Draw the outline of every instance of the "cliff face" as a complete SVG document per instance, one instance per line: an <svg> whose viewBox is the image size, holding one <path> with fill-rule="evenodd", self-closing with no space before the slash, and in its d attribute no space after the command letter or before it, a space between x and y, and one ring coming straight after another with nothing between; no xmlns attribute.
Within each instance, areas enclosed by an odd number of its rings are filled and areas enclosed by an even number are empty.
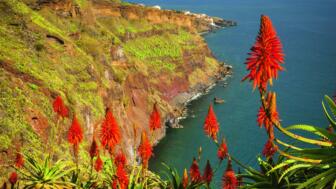
<svg viewBox="0 0 336 189"><path fill-rule="evenodd" d="M215 80L215 76L222 74L224 68L216 61L202 38L197 32L212 29L208 22L195 16L171 11L166 11L135 5L98 0L28 0L21 1L13 0L0 1L0 126L0 149L8 153L1 153L0 161L5 161L11 154L9 148L14 145L21 145L23 150L31 150L31 147L47 149L52 147L45 145L50 138L51 129L56 123L51 104L56 95L61 95L71 110L71 117L75 112L85 132L86 143L81 148L87 148L93 134L99 135L99 129L107 107L112 110L122 130L122 143L119 147L130 157L134 156L134 148L138 145L141 131L148 129L148 118L154 103L157 102L164 121L167 116L174 117L181 115L181 101L176 100L180 94L192 94L203 89ZM72 119L66 119L60 123L58 129L64 139ZM62 156L68 147L64 145L51 146ZM156 133L154 139L156 140L164 136L165 127Z"/></svg>

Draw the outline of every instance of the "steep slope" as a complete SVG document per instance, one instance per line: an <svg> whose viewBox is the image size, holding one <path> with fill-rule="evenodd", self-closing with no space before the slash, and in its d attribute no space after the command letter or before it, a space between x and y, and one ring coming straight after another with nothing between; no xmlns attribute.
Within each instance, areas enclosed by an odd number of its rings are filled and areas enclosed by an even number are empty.
<svg viewBox="0 0 336 189"><path fill-rule="evenodd" d="M190 96L205 89L226 71L226 67L217 62L198 32L212 30L209 18L200 18L194 15L188 15L174 11L164 11L152 8L105 0L22 0L5 0L0 2L0 131L0 149L6 153L1 154L0 163L5 163L12 156L13 146L22 146L22 150L45 149L52 148L61 155L67 146L55 145L45 145L50 137L51 127L55 127L56 121L51 104L56 95L61 95L71 110L71 117L75 112L84 129L87 142L91 139L93 134L99 134L99 126L107 108L112 109L122 130L122 142L120 146L129 157L135 156L132 149L138 145L140 133L148 128L148 115L156 101L164 118L180 116L183 102ZM71 120L66 118L59 126L64 139ZM164 136L165 127L153 139L157 140Z"/></svg>

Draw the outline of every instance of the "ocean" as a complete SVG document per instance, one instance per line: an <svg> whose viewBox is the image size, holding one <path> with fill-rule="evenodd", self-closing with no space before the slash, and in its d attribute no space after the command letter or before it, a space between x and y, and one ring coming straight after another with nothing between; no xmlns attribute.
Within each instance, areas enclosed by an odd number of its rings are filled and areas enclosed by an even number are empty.
<svg viewBox="0 0 336 189"><path fill-rule="evenodd" d="M202 13L227 19L237 21L239 26L221 29L204 36L210 48L218 59L233 66L233 75L225 81L228 85L219 84L207 94L189 104L188 108L189 114L187 118L181 121L184 129L171 129L167 131L167 135L154 150L155 155L150 162L150 169L155 172L160 173L164 172L163 162L176 168L181 174L184 168L189 169L193 156L197 156L199 147L202 146L202 160L200 166L202 170L208 158L216 168L217 163L216 148L209 138L205 136L202 128L209 104L213 102L214 97L224 98L225 104L213 105L220 124L220 135L226 137L229 152L243 163L258 167L256 158L261 152L267 137L264 130L257 127L256 116L260 104L258 100L258 92L253 90L249 82L240 82L247 73L244 63L250 48L253 44L258 33L260 14L269 15L283 45L285 56L285 71L281 72L271 89L277 93L278 110L284 126L300 123L309 124L326 128L327 122L322 111L321 100L325 94L331 96L336 93L336 10L336 0L330 0L317 1L313 0L283 0L277 1L259 0L135 0L133 1L147 5L158 5L165 9L188 10L198 13ZM226 166L225 161L216 174L214 188L218 188L221 184L221 177ZM286 140L288 139L277 132L276 135ZM235 163L234 167L237 172L238 167Z"/></svg>

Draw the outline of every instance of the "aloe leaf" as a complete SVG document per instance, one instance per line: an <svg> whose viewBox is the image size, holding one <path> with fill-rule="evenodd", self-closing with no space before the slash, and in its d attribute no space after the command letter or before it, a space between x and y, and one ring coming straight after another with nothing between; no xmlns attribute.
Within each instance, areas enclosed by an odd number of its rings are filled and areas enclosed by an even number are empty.
<svg viewBox="0 0 336 189"><path fill-rule="evenodd" d="M309 188L310 185L315 183L321 179L322 178L323 178L332 173L336 171L334 169L330 169L330 170L324 172L313 177L309 179L305 182L299 185L299 187L297 189Z"/></svg>
<svg viewBox="0 0 336 189"><path fill-rule="evenodd" d="M329 106L330 109L334 116L335 118L336 116L336 104L335 103L329 96L325 95L324 97Z"/></svg>
<svg viewBox="0 0 336 189"><path fill-rule="evenodd" d="M301 150L301 148L295 146L290 144L288 144L276 138L275 141L280 144L290 149L299 150ZM280 157L279 160L281 160ZM283 157L282 155L281 157Z"/></svg>
<svg viewBox="0 0 336 189"><path fill-rule="evenodd" d="M317 127L309 125L301 124L296 124L298 125L294 125L284 128L287 130L303 130L319 136L329 139L333 141L336 141L336 135L332 133L330 133L325 129L324 129Z"/></svg>
<svg viewBox="0 0 336 189"><path fill-rule="evenodd" d="M304 137L293 133L282 127L281 124L274 124L277 129L278 129L284 134L290 137L295 139L306 143L313 144L321 146L332 146L332 143L328 141L326 141L316 140Z"/></svg>
<svg viewBox="0 0 336 189"><path fill-rule="evenodd" d="M294 165L290 167L286 170L285 170L281 176L280 177L278 181L280 184L280 182L284 176L290 172L300 168L310 167L313 165L309 164L298 164Z"/></svg>
<svg viewBox="0 0 336 189"><path fill-rule="evenodd" d="M327 110L325 106L323 101L322 100L322 105L325 115L327 118L329 122L333 127L335 130L336 128L336 122L332 119Z"/></svg>
<svg viewBox="0 0 336 189"><path fill-rule="evenodd" d="M269 171L266 173L268 175L278 169L288 165L296 162L296 160L290 159L288 160L287 160L279 164L274 167Z"/></svg>
<svg viewBox="0 0 336 189"><path fill-rule="evenodd" d="M335 180L336 172L332 174L330 174L319 181L317 185L316 184L315 188L328 188L326 187L330 184L328 183L332 184L330 183Z"/></svg>

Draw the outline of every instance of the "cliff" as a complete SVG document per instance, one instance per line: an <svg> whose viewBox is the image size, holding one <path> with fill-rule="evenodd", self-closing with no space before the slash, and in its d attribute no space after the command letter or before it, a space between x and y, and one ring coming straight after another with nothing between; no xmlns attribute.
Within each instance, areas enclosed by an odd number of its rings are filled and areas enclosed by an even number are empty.
<svg viewBox="0 0 336 189"><path fill-rule="evenodd" d="M130 157L134 156L134 148L138 145L140 133L148 128L148 117L154 103L157 102L164 121L181 115L182 104L192 95L203 90L210 85L227 70L213 56L203 39L198 33L213 29L213 25L207 17L167 10L163 10L125 3L100 0L5 0L0 2L0 127L0 136L1 164L5 164L12 154L13 146L22 146L20 150L27 151L38 149L46 150L52 148L60 156L66 156L67 145L46 145L50 137L51 128L57 123L52 108L52 101L57 95L61 95L71 110L71 117L75 112L83 127L87 144L83 144L80 148L87 148L93 134L98 134L100 125L107 107L112 110L122 130L122 143L119 147ZM72 120L66 119L60 125L58 129L62 132L63 139ZM165 127L153 137L157 140L164 136ZM227 23L223 20L215 18L216 23ZM181 101L181 94L185 95Z"/></svg>

